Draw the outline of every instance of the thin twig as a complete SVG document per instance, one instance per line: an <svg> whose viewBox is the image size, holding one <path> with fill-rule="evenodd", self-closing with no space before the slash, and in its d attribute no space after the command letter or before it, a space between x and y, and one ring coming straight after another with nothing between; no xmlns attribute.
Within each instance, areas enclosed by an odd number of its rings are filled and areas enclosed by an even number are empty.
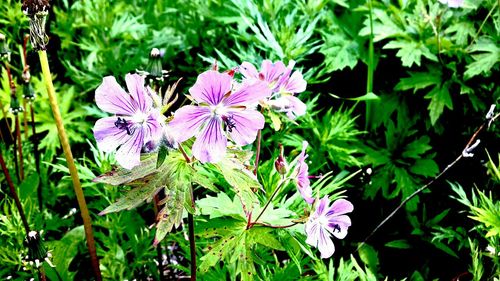
<svg viewBox="0 0 500 281"><path fill-rule="evenodd" d="M5 163L1 150L0 151L0 165L2 169L6 179L17 208L19 213L20 213L21 219L26 232L26 236L30 232L30 228L28 223L22 206L14 186L12 179L8 170Z"/></svg>
<svg viewBox="0 0 500 281"><path fill-rule="evenodd" d="M409 201L421 192L426 189L436 181L440 178L460 160L464 157L464 152L475 142L478 135L484 128L488 122L493 123L500 115L500 113L485 122L476 130L467 143L464 148L462 153L435 177L426 184L418 189L402 201L382 222L377 225L375 229L371 232L357 248L354 252L357 252L377 231L390 219Z"/></svg>
<svg viewBox="0 0 500 281"><path fill-rule="evenodd" d="M288 181L288 179L282 179L282 180L276 188L271 196L268 200L263 208L253 223L248 223L247 228L248 229L252 227L256 224L265 211L272 201L273 199L284 184L284 183ZM251 216L249 216L249 221L251 218Z"/></svg>
<svg viewBox="0 0 500 281"><path fill-rule="evenodd" d="M35 118L33 103L31 101L30 103L31 125L32 130L33 148L34 155L35 159L36 170L39 176L39 182L37 191L39 206L40 211L44 210L43 209L43 201L42 188L41 177L40 158L40 154L38 148L38 136L36 135Z"/></svg>

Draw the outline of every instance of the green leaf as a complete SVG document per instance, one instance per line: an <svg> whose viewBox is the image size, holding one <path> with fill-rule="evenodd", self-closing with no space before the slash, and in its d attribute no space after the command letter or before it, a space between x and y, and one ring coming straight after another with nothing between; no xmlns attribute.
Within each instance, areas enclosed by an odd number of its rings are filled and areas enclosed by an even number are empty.
<svg viewBox="0 0 500 281"><path fill-rule="evenodd" d="M399 83L395 86L395 90L408 90L413 89L415 93L417 90L426 88L433 85L437 85L441 83L441 73L431 69L429 72L410 72L410 77L401 78Z"/></svg>
<svg viewBox="0 0 500 281"><path fill-rule="evenodd" d="M141 159L141 164L135 167L130 170L123 168L119 167L109 172L99 176L94 179L94 182L110 184L115 186L129 183L137 179L143 178L148 175L152 173L156 170L157 159L153 156Z"/></svg>
<svg viewBox="0 0 500 281"><path fill-rule="evenodd" d="M160 144L160 146L158 152L157 160L156 164L156 168L158 168L162 165L166 158L168 151L168 149L166 145Z"/></svg>
<svg viewBox="0 0 500 281"><path fill-rule="evenodd" d="M434 160L430 159L417 159L415 163L410 167L410 171L414 174L423 176L428 177L432 177L438 174L439 172L439 168L437 164Z"/></svg>
<svg viewBox="0 0 500 281"><path fill-rule="evenodd" d="M74 272L69 271L69 266L72 261L78 253L79 244L83 244L85 237L84 230L84 226L79 226L74 228L68 232L58 241L50 243L47 243L52 251L53 258L52 261L63 280L73 280Z"/></svg>
<svg viewBox="0 0 500 281"><path fill-rule="evenodd" d="M420 66L421 62L421 57L422 55L432 61L437 61L437 57L431 53L429 49L423 44L411 41L391 41L382 48L387 49L399 49L396 56L401 58L402 64L403 66L410 67L414 64Z"/></svg>
<svg viewBox="0 0 500 281"><path fill-rule="evenodd" d="M359 46L357 42L348 38L339 30L339 32L323 32L322 34L325 42L319 51L325 55L325 60L324 62L326 68L322 71L331 72L338 70L341 70L347 67L353 69L356 65L358 61L358 52Z"/></svg>
<svg viewBox="0 0 500 281"><path fill-rule="evenodd" d="M371 92L362 96L354 98L344 98L337 96L333 94L329 94L333 97L339 99L351 100L356 101L367 101L380 100L380 97L375 94Z"/></svg>
<svg viewBox="0 0 500 281"><path fill-rule="evenodd" d="M237 199L231 200L228 195L222 192L218 192L217 197L208 196L205 198L197 200L197 205L201 214L204 215L208 215L210 219L226 216L232 217L236 219L245 219L245 214L240 200Z"/></svg>
<svg viewBox="0 0 500 281"><path fill-rule="evenodd" d="M359 254L361 259L373 272L377 272L377 269L379 265L378 252L371 246L367 244L364 244L359 250Z"/></svg>
<svg viewBox="0 0 500 281"><path fill-rule="evenodd" d="M446 84L441 87L437 86L432 89L424 98L431 98L431 101L428 107L431 121L431 124L434 125L444 110L445 105L448 109L453 109L452 99L449 93L447 85Z"/></svg>
<svg viewBox="0 0 500 281"><path fill-rule="evenodd" d="M417 159L421 158L421 155L433 148L429 145L430 139L428 136L423 136L418 139L413 141L407 145L406 144L405 150L402 154L403 157L408 158L412 158Z"/></svg>
<svg viewBox="0 0 500 281"><path fill-rule="evenodd" d="M471 48L470 53L477 52L482 52L478 54L476 53L471 55L474 61L470 63L466 66L466 70L464 74L466 79L476 76L482 73L486 73L490 71L497 63L500 59L500 49L495 42L494 43L491 39L482 37Z"/></svg>
<svg viewBox="0 0 500 281"><path fill-rule="evenodd" d="M258 200L253 190L257 190L262 188L254 174L250 171L240 162L235 158L231 158L227 157L215 165L219 170L227 182L233 187L234 191L241 200L245 211L251 211L255 203L258 203Z"/></svg>
<svg viewBox="0 0 500 281"><path fill-rule="evenodd" d="M399 240L394 240L386 243L385 246L387 247L401 249L407 249L411 248L411 246L408 242L407 240L403 239Z"/></svg>

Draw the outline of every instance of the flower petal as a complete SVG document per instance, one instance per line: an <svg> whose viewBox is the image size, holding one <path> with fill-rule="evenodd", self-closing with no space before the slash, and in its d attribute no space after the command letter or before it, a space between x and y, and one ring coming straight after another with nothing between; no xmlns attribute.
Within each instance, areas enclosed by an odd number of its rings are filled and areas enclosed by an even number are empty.
<svg viewBox="0 0 500 281"><path fill-rule="evenodd" d="M324 215L327 209L330 202L328 196L324 196L323 199L320 200L316 210L315 213L318 217Z"/></svg>
<svg viewBox="0 0 500 281"><path fill-rule="evenodd" d="M192 97L199 103L207 103L211 105L216 105L220 103L225 94L226 94L231 90L231 86L232 78L229 74L225 73L220 73L213 70L209 70L204 72L199 75L195 84L189 90Z"/></svg>
<svg viewBox="0 0 500 281"><path fill-rule="evenodd" d="M135 108L139 109L141 112L145 112L152 107L152 100L149 96L145 89L145 82L143 77L137 74L132 74L128 73L130 74L126 74L125 79L128 90L135 104Z"/></svg>
<svg viewBox="0 0 500 281"><path fill-rule="evenodd" d="M194 157L201 161L199 162L205 163L207 162L214 163L218 162L226 153L227 141L226 137L223 133L222 126L222 120L215 117L213 117L208 119L204 128L198 135L194 144L193 145L192 150Z"/></svg>
<svg viewBox="0 0 500 281"><path fill-rule="evenodd" d="M188 139L197 134L201 127L206 121L210 116L210 109L207 107L189 105L182 107L175 112L174 118L168 125L175 140L180 143Z"/></svg>
<svg viewBox="0 0 500 281"><path fill-rule="evenodd" d="M140 153L144 143L144 132L141 130L135 130L129 139L123 144L121 146L117 151L115 157L118 163L123 167L127 169L131 169L136 166L140 164Z"/></svg>
<svg viewBox="0 0 500 281"><path fill-rule="evenodd" d="M329 219L329 223L328 227L330 232L337 238L339 239L343 239L346 237L348 228L351 226L351 219L346 215L340 215L342 216L337 216L330 218Z"/></svg>
<svg viewBox="0 0 500 281"><path fill-rule="evenodd" d="M239 72L247 79L252 79L258 78L258 72L255 66L252 64L248 62L243 62L240 66L239 68Z"/></svg>
<svg viewBox="0 0 500 281"><path fill-rule="evenodd" d="M234 122L234 126L229 133L230 137L236 144L241 145L246 145L251 143L255 141L258 130L263 128L265 123L264 116L259 112L252 109L248 109L243 111L229 111L228 114L233 122Z"/></svg>
<svg viewBox="0 0 500 281"><path fill-rule="evenodd" d="M241 87L224 100L224 105L228 106L245 105L250 105L256 103L260 100L262 100L270 96L272 92L265 82L261 81L257 81L252 84L245 83L241 85Z"/></svg>
<svg viewBox="0 0 500 281"><path fill-rule="evenodd" d="M321 253L321 258L325 259L331 257L335 251L335 247L333 242L328 232L324 229L320 228L319 231L318 244L318 248Z"/></svg>
<svg viewBox="0 0 500 281"><path fill-rule="evenodd" d="M128 135L126 130L120 129L115 126L115 122L117 121L117 117L107 117L97 120L93 129L94 135L99 149L105 152L110 152L115 150L118 146L126 141L130 136Z"/></svg>
<svg viewBox="0 0 500 281"><path fill-rule="evenodd" d="M120 115L132 115L135 113L136 109L132 103L132 99L130 95L123 90L114 77L108 76L103 78L102 84L96 89L95 94L96 103L99 108L104 111Z"/></svg>
<svg viewBox="0 0 500 281"><path fill-rule="evenodd" d="M348 213L353 211L353 207L352 203L347 200L343 199L339 199L335 201L334 201L332 205L329 209L326 215L329 216L335 215L336 216Z"/></svg>
<svg viewBox="0 0 500 281"><path fill-rule="evenodd" d="M277 82L281 76L286 71L286 67L283 62L279 61L273 63L269 60L263 60L261 68L261 72L263 75L264 80L270 83Z"/></svg>
<svg viewBox="0 0 500 281"><path fill-rule="evenodd" d="M303 79L303 75L298 71L295 71L289 79L281 85L280 84L280 89L282 92L291 93L295 93L293 94L304 92L307 86L307 82Z"/></svg>

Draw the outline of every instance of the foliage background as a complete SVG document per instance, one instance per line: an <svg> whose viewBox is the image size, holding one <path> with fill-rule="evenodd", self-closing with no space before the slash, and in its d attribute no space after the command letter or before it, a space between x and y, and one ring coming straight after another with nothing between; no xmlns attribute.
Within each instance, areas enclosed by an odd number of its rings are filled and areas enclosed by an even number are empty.
<svg viewBox="0 0 500 281"><path fill-rule="evenodd" d="M259 171L264 181L277 153L277 143L283 143L288 152L297 153L304 138L310 143L310 172L314 175L333 171L332 190L342 189L355 206L348 238L336 242L337 249L333 259L324 261L304 254L294 257L299 263L287 262L290 252L261 257L258 270L260 278L268 280L301 279L342 280L383 278L420 280L449 279L463 275L475 280L500 276L499 257L485 250L488 245L499 251L500 208L498 168L500 164L497 125L481 136L481 144L473 157L462 161L428 190L409 202L404 210L378 232L359 253L354 251L375 226L407 196L435 176L461 153L468 139L481 123L491 104L498 104L500 93L498 85L500 20L499 3L495 0L465 0L462 8L451 9L436 1L412 0L404 1L282 0L186 1L120 0L70 1L51 1L49 55L66 128L70 137L93 218L103 274L106 279L115 280L152 277L157 278L154 249L151 242L154 236L152 207L145 204L135 210L102 216L96 216L123 192L116 187L93 183L91 179L109 170L114 163L113 157L96 150L91 129L95 120L103 115L94 104L94 91L106 74L121 78L127 73L145 67L150 48L156 47L164 51L163 66L170 71L169 84L182 77L178 91L185 94L197 76L216 60L221 68L233 68L243 61L259 64L263 59L296 61L308 80L308 90L299 97L308 102L309 114L297 120L298 126L286 121L279 132L268 127L263 133L263 162ZM34 88L39 95L35 105L43 155L43 173L36 177L32 156L25 159L29 177L18 185L22 201L35 228L44 230L49 247L58 258L54 261L64 280L90 278L80 217L69 211L77 207L53 123L35 54L29 54ZM21 271L20 258L23 237L20 221L2 178L0 228L0 277L28 278L30 273ZM7 36L19 82L20 66L19 45L28 27L17 0L0 0L0 31ZM187 270L188 246L181 230L169 235L165 242L175 263L173 275ZM208 280L221 280L233 275L235 269L227 265L214 268L203 277ZM379 99L355 99L367 93L367 71L375 68L372 91ZM34 193L39 180L44 186L45 209L39 213ZM9 108L8 79L3 73L0 96L4 109ZM341 181L359 169L373 168L372 178L357 175L345 182ZM12 144L2 144L2 152L12 164ZM31 154L30 140L24 140L25 155ZM373 61L370 55L370 35L374 42Z"/></svg>

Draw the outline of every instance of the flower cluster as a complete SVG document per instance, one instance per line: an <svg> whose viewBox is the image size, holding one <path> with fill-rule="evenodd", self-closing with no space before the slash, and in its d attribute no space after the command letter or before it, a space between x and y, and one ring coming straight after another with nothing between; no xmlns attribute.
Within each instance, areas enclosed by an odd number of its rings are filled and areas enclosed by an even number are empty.
<svg viewBox="0 0 500 281"><path fill-rule="evenodd" d="M263 104L276 111L285 113L287 117L293 120L297 117L305 114L306 110L306 105L296 97L294 95L305 91L307 84L300 71L291 72L295 64L295 61L291 60L287 66L282 62L280 61L273 63L269 60L264 60L262 63L260 73L251 63L243 62L239 68L239 70L244 77L244 82L251 81L264 81L272 91L272 96L268 99L263 101Z"/></svg>

